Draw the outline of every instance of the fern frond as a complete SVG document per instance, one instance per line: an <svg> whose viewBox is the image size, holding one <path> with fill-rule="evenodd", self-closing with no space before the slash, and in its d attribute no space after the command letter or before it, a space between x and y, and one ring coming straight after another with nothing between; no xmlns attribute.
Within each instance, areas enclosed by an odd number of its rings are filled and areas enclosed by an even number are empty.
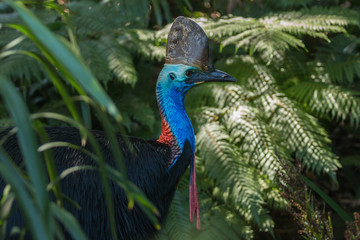
<svg viewBox="0 0 360 240"><path fill-rule="evenodd" d="M229 73L233 75L237 80L239 84L245 90L254 98L262 95L269 91L273 91L277 89L274 78L272 74L269 70L267 66L259 63L253 57L247 56L241 56L237 55L224 60L218 61L216 65L217 68L220 68Z"/></svg>
<svg viewBox="0 0 360 240"><path fill-rule="evenodd" d="M253 104L264 112L264 117L268 119L272 128L277 130L283 140L284 146L290 153L295 152L300 156L304 163L305 167L319 173L324 172L335 178L335 171L340 165L335 154L333 153L328 145L330 141L327 136L326 132L311 115L307 114L302 108L291 101L282 94L278 88L277 84L271 71L267 66L259 63L250 57L239 57L237 56L220 63L224 70L230 73L238 79L240 84L248 88L255 86L254 92L257 97L252 100Z"/></svg>
<svg viewBox="0 0 360 240"><path fill-rule="evenodd" d="M134 86L137 81L137 76L136 72L135 67L130 54L126 49L118 47L116 51L114 51L108 56L109 66L110 68L118 78L123 80L123 82L131 85Z"/></svg>
<svg viewBox="0 0 360 240"><path fill-rule="evenodd" d="M273 104L277 106L276 115L275 113L270 123L274 128L279 130L286 141L286 146L291 152L295 152L304 164L304 167L308 170L310 169L318 174L323 172L329 174L336 181L335 171L341 166L336 155L331 150L329 146L330 141L327 136L326 132L317 122L314 117L304 112L295 104L286 97L280 96L272 95Z"/></svg>
<svg viewBox="0 0 360 240"><path fill-rule="evenodd" d="M277 8L278 8L285 10L293 8L291 7L301 6L305 6L313 2L315 0L270 0L265 3L268 5L273 6Z"/></svg>
<svg viewBox="0 0 360 240"><path fill-rule="evenodd" d="M237 152L236 147L229 142L231 138L222 125L216 122L204 124L197 135L196 135L198 143L198 152L201 156L206 171L211 179L221 179L221 181L217 181L221 189L228 189L227 194L224 195L225 199L233 203L238 209L239 213L247 220L252 220L262 229L266 227L260 219L262 215L267 215L265 209L261 206L264 203L256 182L254 179L254 173L251 167L245 163Z"/></svg>
<svg viewBox="0 0 360 240"><path fill-rule="evenodd" d="M225 116L222 122L228 130L233 140L233 144L236 144L244 155L250 160L249 164L257 169L261 170L270 180L274 180L276 176L277 172L281 171L281 166L279 162L279 157L285 151L277 147L279 146L275 140L275 136L270 133L270 128L266 123L262 121L259 113L257 109L249 106L242 105L237 107L233 107Z"/></svg>
<svg viewBox="0 0 360 240"><path fill-rule="evenodd" d="M136 71L135 66L133 61L133 57L127 48L123 45L118 43L115 39L108 37L103 37L102 40L105 48L103 53L106 54L107 60L109 67L116 77L121 80L125 83L134 86L138 80Z"/></svg>
<svg viewBox="0 0 360 240"><path fill-rule="evenodd" d="M0 71L4 76L8 76L11 79L21 79L22 83L28 85L35 81L41 81L42 73L43 70L36 60L32 58L22 55L18 54L16 55L12 55L4 59L1 59Z"/></svg>
<svg viewBox="0 0 360 240"><path fill-rule="evenodd" d="M144 126L146 126L150 129L153 129L155 122L154 112L153 111L150 107L148 103L143 101L138 97L130 93L125 93L119 100L120 104L119 105L119 110L125 113L131 120L123 122L130 131L130 124L132 124L135 122L139 123ZM131 102L128 101L128 99L131 99Z"/></svg>
<svg viewBox="0 0 360 240"><path fill-rule="evenodd" d="M316 54L320 61L323 65L324 70L328 73L330 78L332 82L342 84L348 85L353 83L355 77L360 77L360 55L358 51L360 44L360 38L357 38L354 36L347 37L343 35L339 35L331 39L331 44L327 44L323 46L318 47L318 51Z"/></svg>
<svg viewBox="0 0 360 240"><path fill-rule="evenodd" d="M106 83L113 75L118 79L127 84L134 86L138 79L133 59L135 55L140 55L151 60L161 60L164 58L165 48L156 42L154 32L149 30L135 29L143 24L141 18L136 18L130 13L123 12L125 8L135 9L140 10L133 4L126 4L120 8L116 4L112 7L108 4L99 4L92 2L75 2L68 5L72 14L71 18L75 27L76 32L80 39L79 44L82 49L86 48L82 52L89 63L94 72L100 80ZM82 43L95 41L98 45L91 48L87 48ZM117 16L122 12L122 17Z"/></svg>
<svg viewBox="0 0 360 240"><path fill-rule="evenodd" d="M240 85L232 84L228 84L226 85L217 86L213 85L209 85L209 89L211 86L211 91L210 91L214 97L218 107L221 109L227 107L237 106L242 103L249 102L258 97L254 92L249 91L245 89Z"/></svg>
<svg viewBox="0 0 360 240"><path fill-rule="evenodd" d="M305 49L305 45L299 37L307 35L312 37L321 38L329 41L328 37L328 33L346 33L345 27L349 25L359 25L357 14L353 11L340 8L312 8L307 10L288 12L273 15L258 19L238 17L229 18L227 17L219 20L214 23L211 19L204 23L204 27L208 33L208 36L221 43L222 47L233 44L238 48L242 48L249 52L251 56L254 52L260 52L267 63L271 60L275 52L282 52L292 47Z"/></svg>
<svg viewBox="0 0 360 240"><path fill-rule="evenodd" d="M349 90L339 86L336 86L319 82L312 82L308 81L294 86L288 90L288 93L300 102L304 104L309 107L310 111L315 113L319 117L329 116L334 119L338 121L343 121L348 118L349 118L351 126L358 126L360 122L360 104L359 93Z"/></svg>
<svg viewBox="0 0 360 240"><path fill-rule="evenodd" d="M203 231L199 233L196 239L211 239L215 240L220 239L253 239L253 232L248 224L233 212L232 212L230 208L225 205L221 205L219 206L213 206L204 214L204 218L206 222L203 227Z"/></svg>
<svg viewBox="0 0 360 240"><path fill-rule="evenodd" d="M188 200L186 196L186 191L176 191L176 192L168 213L167 220L163 230L154 238L157 240L166 239L183 240L187 239L191 239L191 231L194 227L189 223L189 219L187 213L189 212L188 205Z"/></svg>
<svg viewBox="0 0 360 240"><path fill-rule="evenodd" d="M259 183L263 197L270 209L276 209L280 210L285 209L288 203L281 194L281 190L280 190L277 182L275 181L270 181L265 177L261 175L259 175Z"/></svg>
<svg viewBox="0 0 360 240"><path fill-rule="evenodd" d="M106 83L110 80L111 74L107 60L107 56L104 52L104 45L95 40L89 39L83 39L78 42L78 44L80 48L81 53L85 60L87 65L89 66L92 72L101 82Z"/></svg>
<svg viewBox="0 0 360 240"><path fill-rule="evenodd" d="M166 48L164 42L160 41L157 39L154 31L138 29L133 29L128 31L117 34L120 35L118 39L120 44L127 46L131 51L142 56L146 59L151 60L161 61L165 59L165 52Z"/></svg>
<svg viewBox="0 0 360 240"><path fill-rule="evenodd" d="M0 72L5 76L7 76L12 79L18 79L25 85L29 85L34 81L40 81L42 76L42 69L36 60L27 56L20 54L15 54L7 55L8 51L19 50L23 50L30 51L38 55L39 51L35 44L27 38L20 38L21 33L12 29L6 27L2 28L0 27Z"/></svg>
<svg viewBox="0 0 360 240"><path fill-rule="evenodd" d="M208 190L213 187L213 182L206 177L201 159L198 163L197 169L199 170L197 176L199 180L198 182L199 192L201 220L201 231L195 230L195 225L189 222L188 215L186 214L188 211L188 175L184 176L180 181L178 188L175 194L174 199L170 207L167 219L163 229L154 239L158 240L173 239L197 239L201 240L216 239L253 239L253 231L248 223L240 216L228 205L214 199L214 194Z"/></svg>
<svg viewBox="0 0 360 240"><path fill-rule="evenodd" d="M70 17L73 23L76 28L76 32L78 36L83 37L93 37L98 38L102 33L111 32L115 29L119 28L124 27L127 22L125 17L119 17L117 9L106 4L100 4L90 1L79 1L75 2L72 2L66 5L71 13ZM96 21L93 20L96 19Z"/></svg>

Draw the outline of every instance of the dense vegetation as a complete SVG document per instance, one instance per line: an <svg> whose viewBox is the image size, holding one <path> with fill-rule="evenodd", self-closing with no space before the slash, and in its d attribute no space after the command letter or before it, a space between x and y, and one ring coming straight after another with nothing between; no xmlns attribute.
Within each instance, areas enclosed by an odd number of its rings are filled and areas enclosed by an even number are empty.
<svg viewBox="0 0 360 240"><path fill-rule="evenodd" d="M209 84L192 89L186 99L187 110L196 131L198 183L202 228L199 232L188 220L188 175L182 178L169 213L168 220L155 239L298 239L300 235L307 239L356 239L360 237L359 203L360 191L359 165L360 123L360 31L360 6L350 1L327 0L255 1L218 0L208 1L174 0L40 1L26 1L26 5L11 1L0 3L0 126L16 126L26 160L27 172L17 169L0 147L0 174L12 186L5 191L1 203L1 224L3 231L9 210L14 198L18 199L27 215L28 229L39 239L62 238L56 220L69 227L74 238L82 239L83 235L74 218L61 207L65 200L57 183L58 179L80 169L71 169L57 177L52 166L51 148L57 146L49 144L41 127L49 125L73 125L80 129L84 140L96 145L87 129L104 129L111 140L114 132L146 138L158 138L160 131L160 121L154 92L157 75L163 64L167 34L173 18L179 15L191 17L203 27L211 41L211 56L216 67L231 74L239 80L233 85ZM103 163L101 153L96 153L104 187L108 188L108 176L123 186L129 197L129 207L136 201L157 225L152 204L128 181L124 171L109 170ZM111 219L114 208L110 194L106 194ZM52 191L58 202L50 203L47 191ZM40 153L44 155L47 170L43 171ZM42 145L36 141L34 129Z"/></svg>

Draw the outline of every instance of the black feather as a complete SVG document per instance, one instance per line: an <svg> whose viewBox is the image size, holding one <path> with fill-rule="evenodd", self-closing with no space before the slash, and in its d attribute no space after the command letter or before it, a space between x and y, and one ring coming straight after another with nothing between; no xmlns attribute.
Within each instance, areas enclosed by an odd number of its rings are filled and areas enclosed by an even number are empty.
<svg viewBox="0 0 360 240"><path fill-rule="evenodd" d="M178 182L191 161L193 156L189 142L185 143L182 154L176 164L169 171L167 166L171 154L169 146L155 141L149 141L132 137L127 137L134 151L130 151L122 136L118 134L117 138L120 148L123 153L129 179L140 188L157 208L160 214L159 219L160 223L164 222ZM68 202L65 206L78 220L89 239L111 239L110 223L107 214L107 209L99 173L94 170L81 170L73 173L61 180L60 185L63 193L81 206L80 210ZM127 203L127 198L123 190L115 183L111 181L111 186L115 210L117 231L119 239L144 239L149 237L156 231L151 222L137 205L132 210L128 210ZM69 167L85 165L97 166L96 162L83 152L67 147L53 148L55 163L58 174ZM51 127L46 129L51 141L64 141L80 146L81 142L80 134L76 128ZM91 131L101 147L107 163L112 167L116 166L110 147L110 143L103 131ZM18 166L24 165L15 134L5 141L3 147ZM8 220L8 231L13 226L23 227L24 221L20 210L15 208L13 213ZM4 181L0 178L0 191L2 191L5 185ZM0 132L0 139L10 130ZM91 147L86 144L85 149L91 151ZM26 239L32 239L27 234Z"/></svg>

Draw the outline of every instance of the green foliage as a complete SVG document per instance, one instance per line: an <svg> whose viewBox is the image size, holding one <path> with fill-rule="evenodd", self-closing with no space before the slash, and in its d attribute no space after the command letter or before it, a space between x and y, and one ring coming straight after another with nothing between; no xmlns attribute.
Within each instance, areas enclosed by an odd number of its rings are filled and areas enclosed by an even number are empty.
<svg viewBox="0 0 360 240"><path fill-rule="evenodd" d="M354 212L354 222L347 223L347 228L345 232L344 236L346 240L351 240L356 239L360 237L360 214L356 212Z"/></svg>
<svg viewBox="0 0 360 240"><path fill-rule="evenodd" d="M218 189L222 189L223 201L231 206L247 221L255 223L260 230L271 231L273 226L267 209L277 206L284 207L284 199L278 194L277 185L269 182L277 178L277 174L283 171L279 160L291 161L294 156L301 159L305 170L328 174L336 182L336 171L341 166L336 155L332 150L328 133L319 121L312 114L327 120L350 121L351 126L358 126L360 115L358 111L358 92L345 86L335 86L329 77L335 75L329 71L330 67L324 67L325 58L330 65L331 60L320 55L314 60L305 52L296 52L300 48L307 50L303 36L327 40L322 45L336 47L330 43L329 33L346 33L345 27L353 24L358 26L357 17L352 11L314 8L307 10L275 14L260 19L233 17L224 18L216 21L200 19L209 37L220 43L220 47L226 54L224 46L235 43L237 56L223 58L217 62L216 67L231 74L238 79L238 84L222 86L218 85L203 86L204 90L196 90L196 101L190 96L190 106L197 114L197 153L203 161L198 165L203 167L208 179L212 179ZM342 64L337 65L340 72L339 79L349 78L353 82L357 72L356 46L357 40L351 37L352 41L340 46L352 46L348 53L347 57L337 58ZM158 33L158 37L165 38L168 27ZM210 103L211 107L199 108L203 102ZM270 200L269 192L275 194ZM241 47L246 53L238 51ZM343 59L355 59L351 62Z"/></svg>
<svg viewBox="0 0 360 240"><path fill-rule="evenodd" d="M220 42L222 47L232 44L235 44L236 49L242 48L251 55L258 52L260 53L263 60L270 63L275 54L280 54L291 47L299 49L306 49L305 45L299 37L304 36L309 36L317 38L321 38L330 41L328 37L328 33L346 33L345 27L349 25L358 25L358 16L356 12L339 8L332 8L328 9L315 7L317 8L313 8L294 12L286 12L277 14L273 14L259 19L238 17L224 18L217 21L206 21L204 27L207 31L210 38L214 38L216 41Z"/></svg>
<svg viewBox="0 0 360 240"><path fill-rule="evenodd" d="M213 181L205 176L205 170L202 164L197 164L197 176L204 181L198 182L199 187L202 189L213 189L210 191L201 191L199 194L200 200L200 208L202 224L200 231L195 228L194 224L189 223L189 219L186 213L189 211L188 204L188 174L185 175L180 182L169 212L168 218L163 230L160 231L154 239L218 239L251 239L254 233L250 226L247 225L245 220L241 218L238 211L233 212L233 206L225 204L223 194L220 188L214 187ZM197 159L197 163L201 162L201 159Z"/></svg>
<svg viewBox="0 0 360 240"><path fill-rule="evenodd" d="M306 239L310 239L315 240L319 239L334 240L333 227L331 223L330 215L326 216L321 210L319 205L314 198L308 188L306 182L311 181L301 175L301 164L297 160L294 166L287 163L283 162L286 173L279 176L280 184L283 192L282 195L288 200L287 207L300 228L299 233L301 235Z"/></svg>
<svg viewBox="0 0 360 240"><path fill-rule="evenodd" d="M349 86L349 85L354 83L355 77L360 78L360 56L358 52L359 45L360 43L360 39L354 36L348 36L340 35L332 38L331 44L327 44L318 48L318 51L316 55L323 65L324 69L329 75L330 80L336 84L336 83Z"/></svg>
<svg viewBox="0 0 360 240"><path fill-rule="evenodd" d="M250 138L251 134L244 130L238 131L251 141L240 143L244 146L250 146L255 143L251 148L251 158L257 158L262 160L267 159L267 164L262 166L269 171L277 172L279 168L276 162L278 157L287 158L286 152L291 153L296 153L302 160L307 168L314 170L319 173L324 171L335 178L335 171L339 165L336 157L328 146L329 140L324 129L320 126L312 116L305 112L302 108L279 91L272 73L267 66L257 63L252 58L246 57L235 57L219 64L219 68L231 73L240 81L243 80L244 87L248 89L255 88L247 102L255 105L257 109L264 113L264 121L261 127L253 128L258 130L252 132L262 137L263 146L258 146L256 140ZM255 155L257 147L268 150L268 153L262 153L258 152L258 156ZM228 97L225 92L221 97ZM242 97L240 89L240 94L237 98ZM255 111L245 111L247 112L256 113ZM316 133L311 129L317 129ZM278 143L273 139L279 139ZM242 123L242 127L247 126ZM239 119L239 115L238 117L232 119ZM269 135L269 134L278 132L275 134ZM281 135L280 139L276 137ZM266 173L271 177L273 175ZM248 116L246 119L251 120Z"/></svg>
<svg viewBox="0 0 360 240"><path fill-rule="evenodd" d="M165 48L155 41L154 33L147 30L138 29L139 25L136 18L130 16L118 17L119 12L119 8L114 8L107 4L99 4L89 1L80 1L69 4L69 9L72 13L69 17L65 17L65 22L71 22L70 31L66 30L66 26L55 17L56 13L52 13L51 18L47 14L43 14L44 10L37 10L36 14L42 16L42 21L47 23L56 32L66 37L72 37L71 34L76 36L77 40L76 45L78 45L80 52L84 57L92 72L101 82L106 83L110 81L117 80L134 86L137 81L137 73L135 68L134 59L138 54L151 60L155 59L162 60L165 52ZM41 71L34 61L23 57L21 62L17 56L10 56L3 61L1 66L4 70L4 74L9 73L10 77L12 73L19 72L26 77L21 79L31 80L38 79ZM15 38L19 34L5 27L0 30L8 34L1 34L0 39L0 44L6 44ZM33 43L27 40L15 45L16 49L33 51L35 47Z"/></svg>
<svg viewBox="0 0 360 240"><path fill-rule="evenodd" d="M26 217L28 228L35 239L53 239L57 236L63 235L56 220L67 227L71 226L70 234L75 239L86 239L82 230L74 217L64 209L61 191L57 186L57 174L52 161L50 152L45 151L42 159L38 149L39 145L33 128L35 128L40 139L46 143L48 138L40 123L32 120L39 118L50 118L65 122L78 128L82 136L82 143L88 140L94 150L93 159L97 162L102 184L104 189L113 239L116 239L114 207L110 192L109 177L115 182L122 187L127 195L130 207L136 202L153 222L155 227L158 227L157 219L154 215L157 211L138 188L128 181L120 150L116 147L112 148L113 154L117 156L116 161L118 171L108 166L105 162L104 157L97 142L91 133L83 126L82 119L76 108L74 101L62 81L64 81L70 85L81 95L79 99L89 105L82 104L82 108L87 108L91 105L101 121L111 144L117 146L113 129L118 129L121 116L113 102L104 91L100 84L91 73L81 57L74 42L69 42L54 34L40 22L38 18L20 2L11 2L10 4L16 11L24 22L25 25L13 24L9 26L22 32L27 37L33 41L38 49L35 53L27 50L13 50L18 41L12 42L5 47L1 55L4 60L16 54L26 55L36 60L43 68L46 75L50 78L66 105L73 118L53 113L37 113L30 116L26 106L13 84L7 78L0 76L1 87L0 92L2 97L16 128L20 146L25 162L27 172L23 172L15 166L4 151L0 147L1 174L4 180L12 186L15 197ZM56 198L56 204L49 201L50 197L47 191L47 184L50 184ZM43 157L48 171L44 171L42 161ZM111 125L107 112L116 123ZM94 100L86 96L88 93ZM46 179L47 174L51 182ZM13 195L8 195L10 199Z"/></svg>
<svg viewBox="0 0 360 240"><path fill-rule="evenodd" d="M197 174L202 230L198 231L188 220L188 173L180 182L166 222L155 239L253 239L261 231L277 237L277 223L272 210L286 210L287 201L277 183L278 175L286 172L281 162L291 162L297 157L302 163L304 173L312 172L318 176L329 176L336 182L341 158L344 165L358 166L355 157L344 157L332 142L332 128L345 126L352 131L360 124L359 99L360 58L359 53L359 15L355 5L331 7L331 3L308 0L274 1L242 1L242 6L233 8L233 15L218 17L217 11L226 12L231 1L190 1L140 0L134 1L108 0L104 1L72 1L65 5L46 2L28 7L57 37L37 36L37 30L17 26L21 23L19 15L1 2L0 9L0 72L6 82L10 80L19 88L31 112L49 111L61 114L37 114L43 124L74 124L82 130L83 123L93 121L93 127L106 129L108 134L124 126L127 134L157 138L160 132L160 121L154 95L155 79L165 57L165 45L170 25L156 31L162 24L172 22L171 17L183 12L196 16L206 16L195 20L203 27L211 41L210 49L217 68L233 75L239 81L234 84L209 84L192 89L186 99L188 115L193 119L196 136ZM26 199L37 199L33 196L21 195L23 189L10 175L11 190L0 203L5 213L14 196ZM59 206L51 205L49 215L53 218L76 226L76 221ZM99 105L85 95L87 94L109 109L118 109L122 117L120 124L111 124ZM16 123L6 112L7 106L0 102L0 126ZM122 175L102 165L99 154L99 163L103 171L120 184L127 181ZM311 208L312 197L305 191L304 199L311 217L320 213ZM106 89L116 106L103 102L105 96L99 98L102 87ZM129 183L124 189L135 199L137 188ZM73 102L73 95L83 95L78 99L91 105ZM151 216L155 210L149 205L143 209ZM71 58L79 68L71 72L70 68ZM95 88L88 83L96 78L100 84ZM73 234L81 238L81 230L74 228ZM6 155L1 155L2 164L8 164ZM70 51L72 56L62 56L65 50ZM83 135L91 138L84 128ZM308 219L302 219L300 224L305 224ZM84 118L79 109L86 113ZM19 30L26 32L26 38ZM31 200L28 207L32 211ZM2 174L6 179L6 170Z"/></svg>
<svg viewBox="0 0 360 240"><path fill-rule="evenodd" d="M74 43L72 47L84 57L85 61L93 75L106 87L111 82L119 81L117 82L128 84L133 88L138 81L138 72L136 60L140 58L152 61L160 61L164 59L165 48L163 43L156 41L154 32L144 29L139 29L140 24L138 18L134 16L132 11L127 16L124 12L124 17L117 17L122 10L109 4L100 4L89 1L79 1L68 4L68 10L72 13L69 17L63 14L64 9L58 11L58 12L41 9L36 9L36 15L42 18L54 32L70 39ZM29 51L36 54L41 54L34 42L22 37L20 33L4 25L0 30L4 34L0 34L0 45L5 46L1 54L3 57L0 65L0 69L3 75L12 78L19 79L23 85L37 84L42 79L46 78L43 67L33 58L17 54L8 54L14 51ZM126 112L124 125L130 130L129 123L132 120ZM13 19L9 19L9 23L20 22L17 16ZM137 103L145 104L147 99L138 98ZM154 123L150 121L147 125L151 125ZM45 88L41 82L41 88ZM63 20L59 21L61 15ZM55 97L54 102L58 102ZM148 113L153 112L149 109ZM48 107L53 105L49 104Z"/></svg>
<svg viewBox="0 0 360 240"><path fill-rule="evenodd" d="M355 91L339 86L324 83L320 82L309 81L305 81L300 84L298 84L288 89L288 93L294 98L306 106L309 110L315 114L320 117L329 117L338 121L342 121L349 119L351 126L358 126L360 122L359 120L360 114L360 100L358 97L359 93Z"/></svg>

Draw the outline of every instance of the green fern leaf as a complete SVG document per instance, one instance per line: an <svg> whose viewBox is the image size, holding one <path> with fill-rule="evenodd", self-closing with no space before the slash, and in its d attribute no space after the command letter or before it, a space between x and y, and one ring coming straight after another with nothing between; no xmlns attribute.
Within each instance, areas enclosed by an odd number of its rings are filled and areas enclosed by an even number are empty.
<svg viewBox="0 0 360 240"><path fill-rule="evenodd" d="M341 87L319 82L314 82L306 81L308 82L303 82L294 86L288 90L289 94L302 103L307 105L310 111L315 113L319 117L329 116L333 119L339 121L343 121L349 118L351 126L358 126L360 122L360 100L357 93L355 92Z"/></svg>
<svg viewBox="0 0 360 240"><path fill-rule="evenodd" d="M304 112L291 101L287 97L272 95L273 102L277 107L276 114L272 120L271 118L271 124L275 129L279 129L282 133L284 139L287 139L286 144L291 152L296 152L297 156L302 160L306 169L310 169L319 174L322 172L329 174L336 182L335 171L341 166L336 155L333 153L328 145L330 141L327 136L326 132L316 121L312 116ZM314 129L318 130L315 132L312 130Z"/></svg>

